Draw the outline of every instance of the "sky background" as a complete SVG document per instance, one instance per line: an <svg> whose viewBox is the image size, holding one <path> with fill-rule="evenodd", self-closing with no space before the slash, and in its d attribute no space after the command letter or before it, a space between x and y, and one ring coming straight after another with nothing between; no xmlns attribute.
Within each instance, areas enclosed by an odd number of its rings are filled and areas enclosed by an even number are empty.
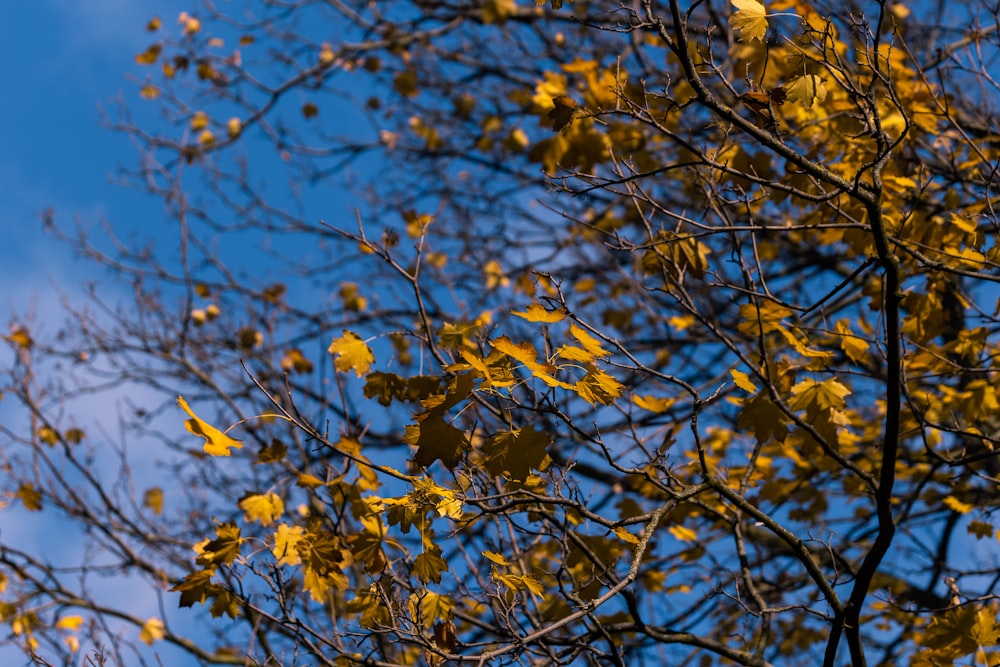
<svg viewBox="0 0 1000 667"><path fill-rule="evenodd" d="M143 29L150 17L158 14L170 28L181 11L194 9L193 3L173 0L36 0L5 3L0 29L0 232L0 282L3 286L0 310L4 334L9 324L31 321L32 332L53 334L62 322L61 298L75 299L85 282L96 280L105 296L128 295L130 289L99 268L73 257L71 250L43 231L40 212L52 208L58 225L65 228L77 222L90 228L108 220L120 234L140 233L166 221L161 200L113 185L115 169L135 165L138 155L126 136L102 127L101 109L113 110L117 100L124 99L134 109L143 113L137 85L130 80L145 75L133 58L155 38ZM0 541L37 553L78 555L82 537L46 513L29 515L16 503L0 511ZM187 620L176 616L176 594L167 595L166 609L161 609L156 598L122 579L107 582L107 601L129 601L137 615L174 618L177 630L190 630ZM116 408L105 397L86 414L95 421L113 422ZM0 665L23 665L28 660L9 649L0 649ZM0 416L9 427L14 403L0 401ZM170 663L172 651L161 643L155 647L168 664L187 664L184 658ZM137 466L141 476L155 473L153 459ZM0 369L12 360L0 352Z"/></svg>
<svg viewBox="0 0 1000 667"><path fill-rule="evenodd" d="M57 223L64 226L76 220L91 226L106 218L119 229L154 224L162 217L162 206L153 198L112 185L114 168L135 163L137 154L126 137L102 128L100 108L113 109L116 98L124 98L137 107L137 88L127 77L141 75L133 57L153 39L143 28L150 17L159 14L167 24L191 4L172 0L87 0L37 0L7 3L0 27L0 91L0 220L4 241L0 246L0 270L5 288L2 304L4 320L19 317L33 303L37 305L41 324L57 300L55 286L70 293L81 278L101 278L94 269L74 260L68 250L43 233L39 213L48 207L55 211Z"/></svg>

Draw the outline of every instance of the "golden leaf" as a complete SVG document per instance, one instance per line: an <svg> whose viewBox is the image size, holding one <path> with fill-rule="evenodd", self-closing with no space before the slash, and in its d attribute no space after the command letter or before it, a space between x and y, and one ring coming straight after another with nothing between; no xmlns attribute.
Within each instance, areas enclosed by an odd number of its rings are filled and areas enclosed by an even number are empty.
<svg viewBox="0 0 1000 667"><path fill-rule="evenodd" d="M274 541L275 545L272 551L279 565L288 565L293 566L301 563L301 559L299 551L299 546L304 540L304 529L300 526L290 526L286 524L279 524L274 534Z"/></svg>
<svg viewBox="0 0 1000 667"><path fill-rule="evenodd" d="M806 108L813 108L817 104L823 102L826 98L828 92L824 79L816 75L808 74L796 78L789 83L786 88L787 98L792 101Z"/></svg>
<svg viewBox="0 0 1000 667"><path fill-rule="evenodd" d="M183 397L178 396L177 403L191 418L185 421L185 426L188 431L205 439L204 452L212 456L231 456L230 448L242 448L242 443L230 437L204 421L195 415Z"/></svg>
<svg viewBox="0 0 1000 667"><path fill-rule="evenodd" d="M245 512L245 521L256 521L267 527L283 514L284 508L283 502L279 496L270 492L265 494L252 494L243 498L237 505Z"/></svg>
<svg viewBox="0 0 1000 667"><path fill-rule="evenodd" d="M522 318L530 322L536 322L553 323L561 321L565 316L566 312L562 308L551 311L546 310L541 304L533 303L528 305L525 311L512 311L512 314Z"/></svg>
<svg viewBox="0 0 1000 667"><path fill-rule="evenodd" d="M731 15L730 20L733 27L741 33L741 38L746 41L751 40L763 41L767 29L766 12L764 5L757 0L730 0L737 11Z"/></svg>
<svg viewBox="0 0 1000 667"><path fill-rule="evenodd" d="M738 387L751 394L757 394L758 389L746 373L732 368L730 371L731 376Z"/></svg>
<svg viewBox="0 0 1000 667"><path fill-rule="evenodd" d="M336 355L335 366L337 371L345 372L351 370L355 372L357 377L360 377L368 372L375 360L373 354L364 341L351 331L344 330L344 336L334 339L328 348L329 353Z"/></svg>

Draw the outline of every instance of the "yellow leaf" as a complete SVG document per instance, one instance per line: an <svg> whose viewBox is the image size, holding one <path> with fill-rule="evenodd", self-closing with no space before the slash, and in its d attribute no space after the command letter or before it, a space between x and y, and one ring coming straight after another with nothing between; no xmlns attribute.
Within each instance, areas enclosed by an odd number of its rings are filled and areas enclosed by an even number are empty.
<svg viewBox="0 0 1000 667"><path fill-rule="evenodd" d="M183 26L183 31L185 35L191 35L201 30L201 23L198 19L187 14L187 12L182 12L177 22Z"/></svg>
<svg viewBox="0 0 1000 667"><path fill-rule="evenodd" d="M315 476L310 474L299 473L296 485L300 487L312 489L324 485L324 482Z"/></svg>
<svg viewBox="0 0 1000 667"><path fill-rule="evenodd" d="M230 138L234 138L240 135L242 131L242 125L241 120L237 117L231 117L227 122L227 133Z"/></svg>
<svg viewBox="0 0 1000 667"><path fill-rule="evenodd" d="M495 349L521 362L533 375L552 387L560 387L573 390L573 386L558 380L552 376L556 369L548 364L541 364L537 362L537 352L529 342L515 343L505 336L493 341Z"/></svg>
<svg viewBox="0 0 1000 667"><path fill-rule="evenodd" d="M694 530L681 526L672 526L667 530L670 534L680 541L685 542L695 542L698 536Z"/></svg>
<svg viewBox="0 0 1000 667"><path fill-rule="evenodd" d="M294 566L301 563L301 559L299 550L299 546L304 540L304 529L300 526L290 526L286 524L279 524L274 534L274 548L271 550L279 565L287 565Z"/></svg>
<svg viewBox="0 0 1000 667"><path fill-rule="evenodd" d="M758 390L757 386L752 382L747 374L737 369L731 369L730 373L735 383L738 387L751 394L756 394Z"/></svg>
<svg viewBox="0 0 1000 667"><path fill-rule="evenodd" d="M824 80L816 75L808 74L793 79L785 88L786 98L806 108L812 108L826 99L828 91Z"/></svg>
<svg viewBox="0 0 1000 667"><path fill-rule="evenodd" d="M635 545L639 544L639 540L636 536L629 532L623 527L616 527L613 531L617 537L630 544Z"/></svg>
<svg viewBox="0 0 1000 667"><path fill-rule="evenodd" d="M155 85L151 84L145 84L140 90L139 95L144 99L150 100L158 98L160 95L160 90Z"/></svg>
<svg viewBox="0 0 1000 667"><path fill-rule="evenodd" d="M209 147L215 143L215 136L210 130L206 129L199 134L198 139L198 143L203 147Z"/></svg>
<svg viewBox="0 0 1000 667"><path fill-rule="evenodd" d="M948 496L944 498L943 504L952 510L962 514L966 514L970 512L974 509L973 505L961 501L953 496Z"/></svg>
<svg viewBox="0 0 1000 667"><path fill-rule="evenodd" d="M143 625L140 634L140 640L148 645L152 645L155 641L162 640L165 634L165 627L163 621L155 617L147 620Z"/></svg>
<svg viewBox="0 0 1000 667"><path fill-rule="evenodd" d="M496 552L488 551L483 551L482 554L488 559L492 562L498 565L505 566L509 566L510 564L502 555Z"/></svg>
<svg viewBox="0 0 1000 667"><path fill-rule="evenodd" d="M55 430L47 426L39 429L38 433L38 437L41 442L50 446L54 446L58 442L59 436Z"/></svg>
<svg viewBox="0 0 1000 667"><path fill-rule="evenodd" d="M570 332L580 343L584 349L595 357L603 357L610 356L610 352L603 348L600 341L589 334L581 328L571 324L570 327Z"/></svg>
<svg viewBox="0 0 1000 667"><path fill-rule="evenodd" d="M662 413L668 410L673 405L674 400L661 397L656 397L649 395L645 396L633 395L632 399L634 404L643 409L656 413Z"/></svg>
<svg viewBox="0 0 1000 667"><path fill-rule="evenodd" d="M33 346L33 341L27 329L22 326L17 326L12 329L10 336L4 336L5 339L23 349L29 349Z"/></svg>
<svg viewBox="0 0 1000 667"><path fill-rule="evenodd" d="M845 354L854 362L860 364L865 364L868 360L868 355L869 343L864 339L854 334L851 330L846 320L839 320L836 325L836 332L841 336L840 345Z"/></svg>
<svg viewBox="0 0 1000 667"><path fill-rule="evenodd" d="M190 126L193 131L199 131L204 129L208 126L209 118L207 114L202 111L197 111L192 117L190 121Z"/></svg>
<svg viewBox="0 0 1000 667"><path fill-rule="evenodd" d="M256 521L267 527L283 514L284 509L283 502L279 496L270 492L265 494L253 494L245 497L237 504L245 513L245 521Z"/></svg>
<svg viewBox="0 0 1000 667"><path fill-rule="evenodd" d="M530 322L536 322L553 323L561 321L565 316L566 312L562 308L551 311L546 310L543 306L537 303L533 303L528 305L525 311L512 311L512 314L522 318Z"/></svg>
<svg viewBox="0 0 1000 667"><path fill-rule="evenodd" d="M40 511L42 508L42 497L40 492L30 482L19 486L18 490L14 495L21 500L25 508L30 511Z"/></svg>
<svg viewBox="0 0 1000 667"><path fill-rule="evenodd" d="M204 452L212 456L231 456L230 448L242 448L242 443L230 437L202 420L194 414L183 397L178 396L177 403L191 418L185 421L185 427L190 432L205 439Z"/></svg>
<svg viewBox="0 0 1000 667"><path fill-rule="evenodd" d="M327 66L331 65L335 58L335 56L331 46L329 43L323 43L319 53L319 61L322 65Z"/></svg>
<svg viewBox="0 0 1000 667"><path fill-rule="evenodd" d="M157 515L161 514L163 506L164 496L163 490L159 487L153 487L144 492L143 502L143 506L149 508Z"/></svg>
<svg viewBox="0 0 1000 667"><path fill-rule="evenodd" d="M158 58L160 53L162 50L162 44L154 44L149 47L143 52L135 56L135 63L142 65L151 65L155 63Z"/></svg>
<svg viewBox="0 0 1000 667"><path fill-rule="evenodd" d="M754 40L763 41L767 29L766 12L764 5L757 0L732 0L732 4L737 10L730 18L730 22L736 30L740 31L741 37L744 41Z"/></svg>
<svg viewBox="0 0 1000 667"><path fill-rule="evenodd" d="M624 387L614 377L599 369L591 368L588 372L573 388L583 399L592 405L599 403L606 405L611 405L616 397L620 397Z"/></svg>
<svg viewBox="0 0 1000 667"><path fill-rule="evenodd" d="M517 7L516 0L487 0L482 9L482 20L484 24L497 23L504 23L510 15L517 11Z"/></svg>
<svg viewBox="0 0 1000 667"><path fill-rule="evenodd" d="M373 354L364 341L351 331L344 330L344 336L333 340L327 351L337 356L335 363L336 370L343 372L353 370L359 378L368 372L375 360Z"/></svg>
<svg viewBox="0 0 1000 667"><path fill-rule="evenodd" d="M831 408L837 410L843 409L845 404L844 399L851 394L850 389L833 378L820 382L807 378L793 386L791 391L795 398L791 401L792 410L806 410L810 418L821 412Z"/></svg>
<svg viewBox="0 0 1000 667"><path fill-rule="evenodd" d="M74 631L78 629L84 621L83 617L78 615L71 615L73 616L62 617L56 624L57 628Z"/></svg>

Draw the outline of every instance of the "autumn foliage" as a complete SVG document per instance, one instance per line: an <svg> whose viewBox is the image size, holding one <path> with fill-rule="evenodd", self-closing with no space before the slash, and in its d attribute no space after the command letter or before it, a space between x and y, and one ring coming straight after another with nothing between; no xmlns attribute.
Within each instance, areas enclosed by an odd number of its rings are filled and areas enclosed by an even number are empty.
<svg viewBox="0 0 1000 667"><path fill-rule="evenodd" d="M160 105L162 121L137 125L127 108L109 121L143 149L130 182L162 199L168 219L153 245L60 230L59 237L129 282L125 307L95 289L92 305L69 308L69 325L51 340L34 340L31 322L16 322L6 340L16 355L3 398L22 405L28 429L4 426L7 509L55 516L85 531L86 552L71 565L2 541L0 564L5 639L40 663L179 658L203 664L298 665L526 664L995 665L1000 659L997 597L1000 404L997 394L1000 141L993 63L1000 52L1000 14L988 3L839 2L792 0L577 2L509 0L370 2L216 4L148 26L151 46L138 55L134 105ZM150 618L94 593L110 572L142 585L168 609ZM84 426L73 402L92 394L126 402L115 429ZM139 455L157 460L157 478L137 482L128 462ZM114 452L114 475L94 472Z"/></svg>

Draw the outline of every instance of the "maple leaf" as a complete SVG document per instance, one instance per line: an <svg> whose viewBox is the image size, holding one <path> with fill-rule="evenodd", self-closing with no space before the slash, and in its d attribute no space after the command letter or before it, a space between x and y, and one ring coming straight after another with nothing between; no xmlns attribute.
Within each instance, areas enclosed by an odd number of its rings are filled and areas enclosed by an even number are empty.
<svg viewBox="0 0 1000 667"><path fill-rule="evenodd" d="M180 607L190 607L197 603L203 603L207 598L211 590L218 586L211 583L211 579L214 574L214 568L205 570L200 570L186 575L182 581L170 589L171 592L180 592L181 596L179 604Z"/></svg>
<svg viewBox="0 0 1000 667"><path fill-rule="evenodd" d="M851 394L851 390L833 378L820 382L807 378L793 386L791 391L794 397L790 404L793 410L806 410L809 419L813 419L820 413L829 409L841 410L844 406L844 398Z"/></svg>
<svg viewBox="0 0 1000 667"><path fill-rule="evenodd" d="M615 378L600 369L592 368L573 388L583 399L592 405L599 403L610 406L616 398L620 396L624 388Z"/></svg>
<svg viewBox="0 0 1000 667"><path fill-rule="evenodd" d="M218 618L224 614L232 618L236 618L240 611L240 601L233 593L220 587L218 590L212 592L213 601L210 607L210 613L213 618Z"/></svg>
<svg viewBox="0 0 1000 667"><path fill-rule="evenodd" d="M240 548L242 541L239 527L230 522L216 526L217 538L199 546L200 553L195 561L200 565L206 565L231 564L240 553Z"/></svg>
<svg viewBox="0 0 1000 667"><path fill-rule="evenodd" d="M185 421L185 428L193 434L204 438L206 442L203 447L204 452L212 456L230 456L230 448L242 448L242 443L230 437L201 419L192 411L183 397L178 396L177 403L191 418Z"/></svg>
<svg viewBox="0 0 1000 667"><path fill-rule="evenodd" d="M342 542L338 536L327 531L317 531L319 532L308 533L297 548L300 556L310 569L321 575L326 576L338 569L344 558L342 551ZM376 547L380 547L382 541L375 535ZM355 552L355 556L360 558L361 552Z"/></svg>
<svg viewBox="0 0 1000 667"><path fill-rule="evenodd" d="M499 433L491 437L484 446L486 457L483 465L490 474L495 476L508 475L511 480L524 481L533 469L542 469L547 456L546 448L550 443L550 437L534 430L530 425L524 428Z"/></svg>
<svg viewBox="0 0 1000 667"><path fill-rule="evenodd" d="M343 372L353 370L359 378L366 374L375 360L373 354L363 339L346 329L342 337L333 339L328 349L330 353L336 355L335 364L336 370Z"/></svg>
<svg viewBox="0 0 1000 667"><path fill-rule="evenodd" d="M583 329L571 323L570 328L570 333L593 358L610 356L610 352L603 348L600 341L592 336Z"/></svg>
<svg viewBox="0 0 1000 667"><path fill-rule="evenodd" d="M730 21L734 28L740 31L742 40L755 40L762 41L767 31L766 9L762 3L757 0L731 0L736 10L730 17Z"/></svg>
<svg viewBox="0 0 1000 667"><path fill-rule="evenodd" d="M440 459L449 470L453 470L461 458L462 454L469 449L469 443L463 431L450 424L439 414L430 415L415 425L407 425L403 441L407 444L417 446L417 451L414 456L414 462L419 466L428 467L435 461Z"/></svg>
<svg viewBox="0 0 1000 667"><path fill-rule="evenodd" d="M994 532L994 526L991 524L986 522L973 520L967 527L968 534L973 535L979 540L992 536Z"/></svg>
<svg viewBox="0 0 1000 667"><path fill-rule="evenodd" d="M263 445L258 452L256 464L276 463L284 459L287 454L288 447L281 441L277 439L272 439L270 445Z"/></svg>
<svg viewBox="0 0 1000 667"><path fill-rule="evenodd" d="M256 521L264 526L268 526L284 513L284 504L279 496L271 492L264 494L249 494L239 501L238 505L245 513L245 521Z"/></svg>
<svg viewBox="0 0 1000 667"><path fill-rule="evenodd" d="M546 310L541 304L533 303L528 305L525 311L512 311L512 314L531 322L555 323L561 321L566 316L566 311L560 308L550 311Z"/></svg>
<svg viewBox="0 0 1000 667"><path fill-rule="evenodd" d="M442 549L436 545L432 545L414 559L413 568L413 572L423 584L432 583L440 583L442 573L448 571L448 563L441 557Z"/></svg>
<svg viewBox="0 0 1000 667"><path fill-rule="evenodd" d="M376 398L381 405L385 406L389 406L395 398L397 401L402 395L406 385L404 381L400 376L393 373L386 373L375 371L366 376L366 383L363 391L366 398Z"/></svg>
<svg viewBox="0 0 1000 667"><path fill-rule="evenodd" d="M505 566L509 566L510 564L502 554L496 552L488 551L483 551L482 554L484 556L492 562L498 565Z"/></svg>
<svg viewBox="0 0 1000 667"><path fill-rule="evenodd" d="M279 524L274 534L274 545L272 552L279 565L288 565L293 566L301 563L301 558L299 552L300 545L304 543L304 529L300 526L291 526L287 524Z"/></svg>
<svg viewBox="0 0 1000 667"><path fill-rule="evenodd" d="M818 75L808 74L794 79L784 88L788 99L806 108L811 109L826 99L827 91L825 80Z"/></svg>
<svg viewBox="0 0 1000 667"><path fill-rule="evenodd" d="M773 438L779 442L784 441L788 433L787 418L778 406L764 393L760 393L745 403L738 419L737 425L743 429L751 429L760 445Z"/></svg>
<svg viewBox="0 0 1000 667"><path fill-rule="evenodd" d="M412 617L428 628L436 621L443 619L449 619L455 603L451 598L431 591L421 591L412 595L408 601Z"/></svg>

